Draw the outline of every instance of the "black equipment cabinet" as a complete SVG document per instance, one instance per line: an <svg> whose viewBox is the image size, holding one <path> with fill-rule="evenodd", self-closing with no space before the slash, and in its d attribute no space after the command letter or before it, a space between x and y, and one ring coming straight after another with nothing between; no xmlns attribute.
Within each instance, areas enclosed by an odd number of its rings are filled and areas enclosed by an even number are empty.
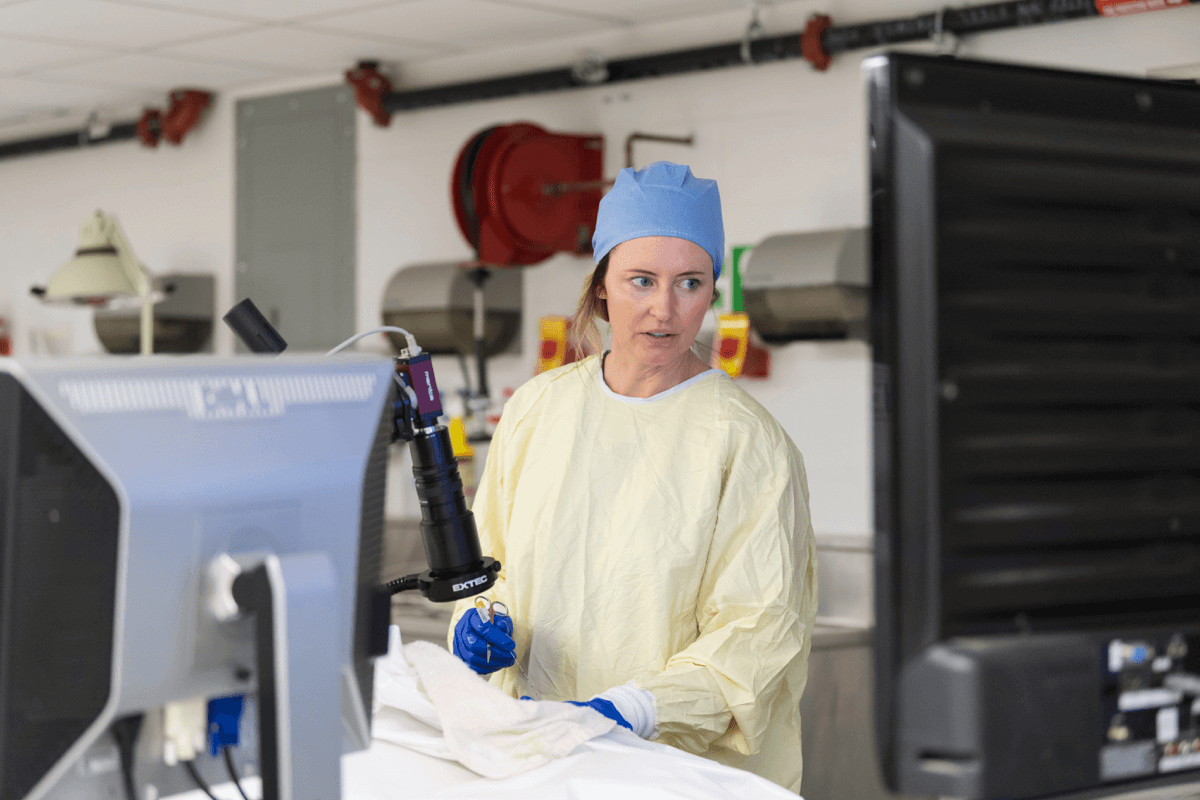
<svg viewBox="0 0 1200 800"><path fill-rule="evenodd" d="M892 54L867 61L870 109L876 516L876 712L880 760L889 787L905 793L976 798L1018 798L1102 792L1200 778L1200 142L1200 86L912 55Z"/></svg>

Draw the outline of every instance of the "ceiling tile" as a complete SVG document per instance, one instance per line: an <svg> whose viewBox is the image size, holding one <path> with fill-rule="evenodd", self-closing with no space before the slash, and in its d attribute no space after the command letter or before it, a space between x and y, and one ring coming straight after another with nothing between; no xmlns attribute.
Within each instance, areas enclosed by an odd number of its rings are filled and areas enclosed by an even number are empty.
<svg viewBox="0 0 1200 800"><path fill-rule="evenodd" d="M476 46L489 40L497 47L518 42L585 33L607 28L610 24L595 19L524 6L510 6L478 0L410 0L380 8L323 18L319 22L320 27L360 34L384 36L454 45L472 44Z"/></svg>
<svg viewBox="0 0 1200 800"><path fill-rule="evenodd" d="M16 125L24 124L28 122L31 115L37 112L35 109L16 106L10 107L0 107L0 129Z"/></svg>
<svg viewBox="0 0 1200 800"><path fill-rule="evenodd" d="M268 66L310 72L334 69L348 69L362 59L398 61L441 54L446 49L431 45L408 44L365 39L361 36L322 32L297 27L288 26L266 28L164 48L160 53L182 56Z"/></svg>
<svg viewBox="0 0 1200 800"><path fill-rule="evenodd" d="M398 0L114 0L125 3L236 18L276 22L286 22L313 16L342 12L384 5Z"/></svg>
<svg viewBox="0 0 1200 800"><path fill-rule="evenodd" d="M9 74L54 65L70 63L97 58L109 52L101 49L87 48L0 37L0 74Z"/></svg>
<svg viewBox="0 0 1200 800"><path fill-rule="evenodd" d="M629 23L637 23L710 14L725 11L748 8L748 3L743 0L655 0L651 3L644 0L606 0L602 5L591 0L492 0L497 3L508 3L529 7L535 7L588 16L601 15L616 18Z"/></svg>
<svg viewBox="0 0 1200 800"><path fill-rule="evenodd" d="M147 54L130 54L107 58L81 65L39 71L30 76L43 80L94 86L157 89L165 96L168 91L177 88L195 88L215 90L238 84L280 77L280 71L268 68L193 61Z"/></svg>
<svg viewBox="0 0 1200 800"><path fill-rule="evenodd" d="M0 35L38 39L43 41L132 50L233 30L245 26L230 20L98 0L33 0L0 8Z"/></svg>
<svg viewBox="0 0 1200 800"><path fill-rule="evenodd" d="M100 105L127 100L130 96L129 89L100 88L40 81L27 78L0 78L0 116L7 116L8 110L17 108L41 110L53 109L86 110Z"/></svg>

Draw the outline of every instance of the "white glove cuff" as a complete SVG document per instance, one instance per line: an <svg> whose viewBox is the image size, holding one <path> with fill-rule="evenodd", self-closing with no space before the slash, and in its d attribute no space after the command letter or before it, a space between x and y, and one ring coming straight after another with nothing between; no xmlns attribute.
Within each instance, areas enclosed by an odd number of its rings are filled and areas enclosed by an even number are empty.
<svg viewBox="0 0 1200 800"><path fill-rule="evenodd" d="M631 681L624 685L611 688L595 696L612 703L620 714L631 726L634 733L645 739L657 738L657 719L654 695L650 691L639 687Z"/></svg>

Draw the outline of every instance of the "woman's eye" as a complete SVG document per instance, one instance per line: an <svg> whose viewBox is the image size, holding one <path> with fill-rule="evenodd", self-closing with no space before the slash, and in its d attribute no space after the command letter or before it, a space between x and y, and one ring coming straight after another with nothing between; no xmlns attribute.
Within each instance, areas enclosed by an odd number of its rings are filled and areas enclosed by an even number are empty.
<svg viewBox="0 0 1200 800"><path fill-rule="evenodd" d="M650 279L644 276L638 276L633 278L634 285L643 288L650 286Z"/></svg>
<svg viewBox="0 0 1200 800"><path fill-rule="evenodd" d="M693 278L689 278L684 280L683 285L685 289L691 290L695 290L700 287L701 283L698 279Z"/></svg>

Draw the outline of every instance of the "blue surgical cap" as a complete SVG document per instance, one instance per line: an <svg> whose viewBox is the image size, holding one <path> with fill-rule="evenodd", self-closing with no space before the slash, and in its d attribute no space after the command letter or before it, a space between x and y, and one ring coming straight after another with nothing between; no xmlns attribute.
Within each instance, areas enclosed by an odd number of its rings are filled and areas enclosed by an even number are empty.
<svg viewBox="0 0 1200 800"><path fill-rule="evenodd" d="M718 187L714 180L696 178L688 166L664 162L656 162L640 170L621 169L612 188L601 200L593 241L594 258L598 262L618 244L633 239L651 236L665 236L685 239L698 245L711 255L714 268L714 278L719 277L723 265L724 247L724 232Z"/></svg>

